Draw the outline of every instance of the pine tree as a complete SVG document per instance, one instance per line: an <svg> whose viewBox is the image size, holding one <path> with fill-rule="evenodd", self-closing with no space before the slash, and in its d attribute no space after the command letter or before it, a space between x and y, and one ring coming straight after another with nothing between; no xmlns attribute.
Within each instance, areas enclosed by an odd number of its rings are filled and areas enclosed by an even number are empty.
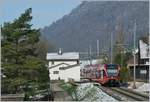
<svg viewBox="0 0 150 102"><path fill-rule="evenodd" d="M45 66L45 61L38 58L38 54L36 52L37 43L39 42L40 32L38 29L33 29L31 24L30 23L32 19L31 13L33 9L29 8L18 18L11 22L4 23L4 25L2 28L2 70L6 77L4 78L2 78L2 92L4 91L8 93L17 93L22 91L26 91L25 88L31 84L38 85L43 82L44 83L48 81L48 72Z"/></svg>

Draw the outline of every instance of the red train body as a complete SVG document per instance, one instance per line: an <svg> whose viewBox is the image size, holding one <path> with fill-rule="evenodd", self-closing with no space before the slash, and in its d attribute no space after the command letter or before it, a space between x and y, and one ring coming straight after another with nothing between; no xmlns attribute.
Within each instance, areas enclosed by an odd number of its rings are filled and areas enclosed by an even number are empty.
<svg viewBox="0 0 150 102"><path fill-rule="evenodd" d="M97 82L103 85L109 84L109 83L113 84L111 83L115 84L119 84L119 72L120 68L119 65L115 64L97 64L93 65L88 65L84 67L81 71L81 75L84 77Z"/></svg>

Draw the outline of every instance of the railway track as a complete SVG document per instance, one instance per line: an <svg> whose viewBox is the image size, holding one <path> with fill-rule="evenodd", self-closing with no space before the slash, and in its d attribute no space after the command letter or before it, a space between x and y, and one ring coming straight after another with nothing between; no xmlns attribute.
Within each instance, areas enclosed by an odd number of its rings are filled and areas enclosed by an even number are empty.
<svg viewBox="0 0 150 102"><path fill-rule="evenodd" d="M102 90L102 91L106 93L110 96L114 98L119 101L124 101L126 99L122 99L122 96L121 95L117 95L119 94L115 92L110 89L110 88L102 86L97 84L97 86L95 83L95 87L96 86Z"/></svg>
<svg viewBox="0 0 150 102"><path fill-rule="evenodd" d="M149 100L149 96L145 94L141 94L141 93L133 91L129 89L123 88L114 87L110 88L110 89L124 95L124 96L128 96L127 97L136 101L148 101Z"/></svg>
<svg viewBox="0 0 150 102"><path fill-rule="evenodd" d="M92 83L99 88L104 92L111 96L112 97L119 101L149 101L149 96L146 94L144 94L134 91L133 90L119 87L105 87L100 85L100 84L93 82L86 80L88 81L84 81L73 83L76 85L83 83L91 82Z"/></svg>
<svg viewBox="0 0 150 102"><path fill-rule="evenodd" d="M85 81L73 82L70 83L73 85L78 86L79 84L86 83L90 83L88 82L93 83L93 85L98 87L99 88L104 92L108 94L110 96L114 98L119 101L123 101L123 99L122 99L117 95L119 94L114 94L114 92L108 88L100 85L100 84L92 81L86 80L87 81L83 80Z"/></svg>
<svg viewBox="0 0 150 102"><path fill-rule="evenodd" d="M116 87L106 87L100 86L98 87L109 95L113 97L117 100L120 101L149 101L149 96L145 94L142 94L138 92L133 91L129 89Z"/></svg>

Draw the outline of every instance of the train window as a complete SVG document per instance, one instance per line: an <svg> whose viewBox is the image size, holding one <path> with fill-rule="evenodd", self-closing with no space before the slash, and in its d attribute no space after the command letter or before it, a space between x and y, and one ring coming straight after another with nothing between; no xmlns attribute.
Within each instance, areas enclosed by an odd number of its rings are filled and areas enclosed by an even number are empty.
<svg viewBox="0 0 150 102"><path fill-rule="evenodd" d="M111 64L107 66L107 72L108 76L117 76L118 72L118 66L113 64Z"/></svg>
<svg viewBox="0 0 150 102"><path fill-rule="evenodd" d="M108 76L117 76L117 69L107 69Z"/></svg>
<svg viewBox="0 0 150 102"><path fill-rule="evenodd" d="M59 71L53 71L53 74L59 74Z"/></svg>

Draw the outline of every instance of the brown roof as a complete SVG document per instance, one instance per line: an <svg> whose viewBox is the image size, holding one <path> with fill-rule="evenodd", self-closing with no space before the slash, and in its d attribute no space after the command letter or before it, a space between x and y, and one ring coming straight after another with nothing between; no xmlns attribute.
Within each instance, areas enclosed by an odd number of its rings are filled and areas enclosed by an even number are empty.
<svg viewBox="0 0 150 102"><path fill-rule="evenodd" d="M73 64L75 65L70 65L66 67L61 67L58 69L63 70L64 70L75 67L75 66L79 66L81 64Z"/></svg>
<svg viewBox="0 0 150 102"><path fill-rule="evenodd" d="M70 65L66 63L62 63L55 65L51 67L48 68L51 69L58 66L63 65L61 64Z"/></svg>

